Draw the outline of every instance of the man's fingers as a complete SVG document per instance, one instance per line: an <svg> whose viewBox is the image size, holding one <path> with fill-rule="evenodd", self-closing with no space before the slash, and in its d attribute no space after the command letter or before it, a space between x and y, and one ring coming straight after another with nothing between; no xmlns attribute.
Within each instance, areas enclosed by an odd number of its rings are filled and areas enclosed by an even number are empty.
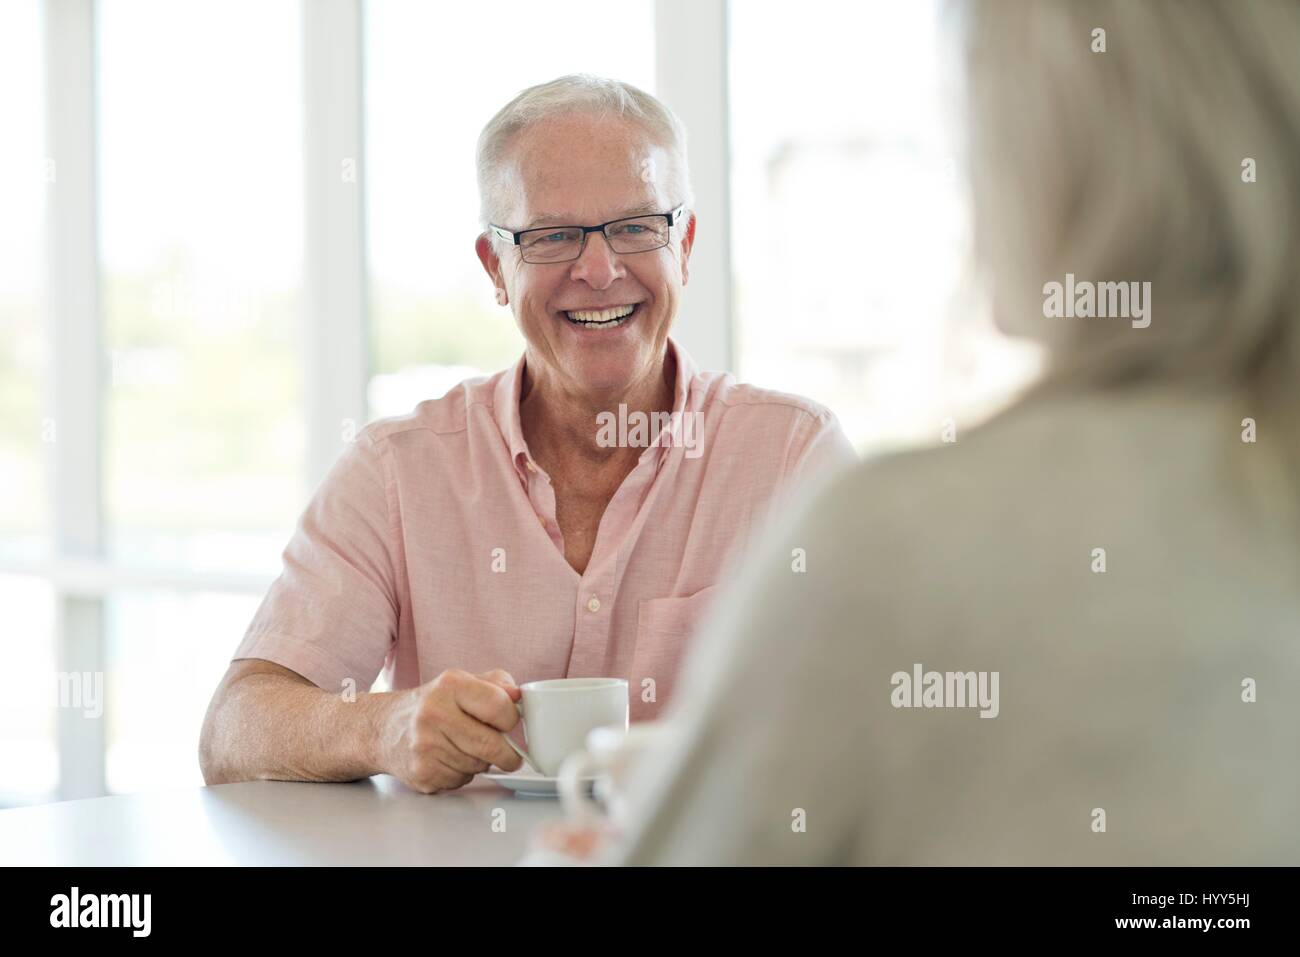
<svg viewBox="0 0 1300 957"><path fill-rule="evenodd" d="M492 762L505 771L512 772L518 770L523 767L523 759L507 744L508 755L501 760Z"/></svg>
<svg viewBox="0 0 1300 957"><path fill-rule="evenodd" d="M446 779L434 784L425 783L416 786L422 793L430 794L459 789L473 780L473 775L450 772Z"/></svg>
<svg viewBox="0 0 1300 957"><path fill-rule="evenodd" d="M510 731L518 721L518 711L513 699L502 686L478 676L468 675L454 685L454 701L461 711L480 722L502 731Z"/></svg>
<svg viewBox="0 0 1300 957"><path fill-rule="evenodd" d="M502 669L493 669L476 676L505 689L512 699L517 700L517 696L513 692L518 690L517 683L510 673Z"/></svg>
<svg viewBox="0 0 1300 957"><path fill-rule="evenodd" d="M464 754L510 771L515 770L523 764L516 753L505 741L502 733L490 726L465 715L449 722L444 731L451 743Z"/></svg>
<svg viewBox="0 0 1300 957"><path fill-rule="evenodd" d="M442 742L435 752L437 761L447 767L462 774L474 775L486 771L489 763L463 751L444 733L442 737Z"/></svg>

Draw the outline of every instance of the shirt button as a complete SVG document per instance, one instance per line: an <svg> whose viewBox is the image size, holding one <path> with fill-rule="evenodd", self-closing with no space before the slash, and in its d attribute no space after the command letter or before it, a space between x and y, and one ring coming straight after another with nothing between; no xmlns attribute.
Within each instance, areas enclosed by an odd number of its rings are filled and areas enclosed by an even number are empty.
<svg viewBox="0 0 1300 957"><path fill-rule="evenodd" d="M537 469L536 465L530 460L526 460L525 466L530 473L536 473Z"/></svg>
<svg viewBox="0 0 1300 957"><path fill-rule="evenodd" d="M600 601L594 594L589 600L587 604L588 610L593 613L598 612L600 608Z"/></svg>

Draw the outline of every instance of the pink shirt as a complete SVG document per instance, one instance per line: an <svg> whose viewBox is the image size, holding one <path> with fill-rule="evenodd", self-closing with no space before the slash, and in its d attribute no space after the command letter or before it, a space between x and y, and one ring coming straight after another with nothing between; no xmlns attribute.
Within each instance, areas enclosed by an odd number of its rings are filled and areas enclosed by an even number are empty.
<svg viewBox="0 0 1300 957"><path fill-rule="evenodd" d="M265 659L291 669L327 691L367 690L383 668L394 690L416 686L453 667L475 673L503 667L519 682L569 676L626 677L633 721L653 718L670 699L684 648L735 556L758 531L763 516L791 490L857 460L831 411L807 400L738 383L728 374L697 371L689 356L669 338L678 362L674 413L694 413L699 435L679 427L679 442L648 446L605 510L587 569L581 576L565 559L551 481L528 453L518 409L525 360L494 376L466 381L439 399L422 402L408 415L371 422L348 446L316 491L283 554L284 569L270 588L233 657Z"/></svg>

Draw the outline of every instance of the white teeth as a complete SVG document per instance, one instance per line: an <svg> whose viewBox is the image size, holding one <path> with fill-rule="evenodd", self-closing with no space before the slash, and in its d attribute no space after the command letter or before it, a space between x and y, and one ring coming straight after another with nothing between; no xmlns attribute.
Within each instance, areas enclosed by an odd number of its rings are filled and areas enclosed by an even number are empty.
<svg viewBox="0 0 1300 957"><path fill-rule="evenodd" d="M580 322L595 323L604 323L623 318L631 314L634 309L634 305L624 305L596 311L577 310L565 313L569 318Z"/></svg>

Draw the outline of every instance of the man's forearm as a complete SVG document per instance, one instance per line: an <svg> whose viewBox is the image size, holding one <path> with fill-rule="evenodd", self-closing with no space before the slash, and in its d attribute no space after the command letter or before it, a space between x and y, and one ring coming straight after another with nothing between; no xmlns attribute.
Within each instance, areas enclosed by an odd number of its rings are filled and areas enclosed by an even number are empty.
<svg viewBox="0 0 1300 957"><path fill-rule="evenodd" d="M205 721L200 748L200 761L206 783L215 784L252 780L339 781L356 780L381 771L380 746L383 720L391 694L358 693L353 701L314 686L276 675L252 674L235 681L211 708Z"/></svg>

